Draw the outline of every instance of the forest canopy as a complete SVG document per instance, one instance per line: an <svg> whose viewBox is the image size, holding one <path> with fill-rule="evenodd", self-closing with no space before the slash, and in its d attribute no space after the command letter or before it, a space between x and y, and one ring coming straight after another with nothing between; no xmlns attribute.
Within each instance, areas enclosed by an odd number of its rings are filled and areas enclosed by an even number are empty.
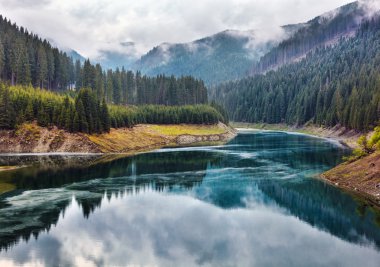
<svg viewBox="0 0 380 267"><path fill-rule="evenodd" d="M66 95L59 94L46 90L37 88L20 86L8 86L4 84L0 84L0 129L14 129L19 125L25 122L30 122L37 121L39 125L44 127L55 126L70 132L82 132L91 134L96 133L108 132L111 128L132 127L137 124L147 123L150 124L179 124L183 123L192 124L215 124L220 121L227 122L221 113L211 106L202 104L198 105L167 106L161 105L149 105L131 106L109 105L104 100L100 101L92 90L87 88L82 89L73 97Z"/></svg>
<svg viewBox="0 0 380 267"><path fill-rule="evenodd" d="M104 71L99 64L94 65L88 60L74 62L72 58L36 35L0 16L0 129L13 129L25 122L37 121L40 126L56 126L71 132L97 133L108 132L111 127L131 127L140 123L149 123L172 124L182 123L197 124L213 124L220 121L227 122L227 119L217 110L223 110L219 107L215 108L208 105L207 89L202 81L189 76L185 76L177 78L160 75L153 77L142 76L140 72L127 71L124 68Z"/></svg>
<svg viewBox="0 0 380 267"><path fill-rule="evenodd" d="M93 65L89 60L81 61L75 61L65 53L54 47L48 42L29 32L24 27L19 27L0 15L0 80L8 82L12 85L30 85L58 92L83 88L91 88L99 100L105 98L106 103L138 105L147 104L170 105L185 105L204 104L208 103L207 94L207 89L202 81L189 76L185 76L178 78L161 75L154 77L142 76L140 72L127 71L122 67L115 70L103 70L99 64Z"/></svg>
<svg viewBox="0 0 380 267"><path fill-rule="evenodd" d="M226 108L232 120L236 121L258 123L285 123L293 125L302 125L308 123L313 123L318 125L331 126L340 125L351 129L364 130L370 130L379 123L380 113L380 17L364 22L353 38L341 39L339 43L334 46L319 48L308 54L306 58L297 63L285 65L276 71L271 71L264 75L259 75L223 84L213 89L211 95L213 99Z"/></svg>

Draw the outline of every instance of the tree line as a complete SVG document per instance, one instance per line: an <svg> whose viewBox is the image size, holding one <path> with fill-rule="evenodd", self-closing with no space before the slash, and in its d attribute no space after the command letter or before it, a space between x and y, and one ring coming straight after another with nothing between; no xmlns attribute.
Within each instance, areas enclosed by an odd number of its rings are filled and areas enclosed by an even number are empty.
<svg viewBox="0 0 380 267"><path fill-rule="evenodd" d="M71 132L80 132L92 134L108 132L111 128L132 127L137 124L145 123L152 124L179 124L183 123L192 124L215 124L221 121L226 121L222 114L211 106L202 104L198 105L167 106L159 105L148 105L132 106L110 105L106 103L105 99L99 100L95 92L89 88L82 89L73 97L68 94L59 94L46 90L37 88L21 86L9 86L0 82L0 129L14 129L18 126L26 122L32 122L36 121L41 126L45 127L56 126Z"/></svg>
<svg viewBox="0 0 380 267"><path fill-rule="evenodd" d="M107 103L120 104L131 104L136 105L147 104L170 105L190 105L207 103L207 89L202 81L189 76L185 76L177 79L172 76L168 77L161 75L153 77L142 76L140 72L127 71L123 68L114 70L103 70L99 64L91 64L90 60L80 61L75 61L65 53L54 47L48 42L31 33L27 29L20 27L0 15L0 80L8 82L12 85L29 85L54 91L78 90L83 87L92 89L96 95L98 99L105 99Z"/></svg>
<svg viewBox="0 0 380 267"><path fill-rule="evenodd" d="M376 17L368 21L364 22L353 38L341 40L335 47L321 48L308 54L306 58L299 62L281 67L276 71L269 72L265 75L259 75L228 83L212 89L212 98L216 100L226 108L232 120L259 123L286 123L294 125L301 125L311 122L319 125L334 126L338 124L352 129L363 130L370 130L379 123L380 113L380 18Z"/></svg>

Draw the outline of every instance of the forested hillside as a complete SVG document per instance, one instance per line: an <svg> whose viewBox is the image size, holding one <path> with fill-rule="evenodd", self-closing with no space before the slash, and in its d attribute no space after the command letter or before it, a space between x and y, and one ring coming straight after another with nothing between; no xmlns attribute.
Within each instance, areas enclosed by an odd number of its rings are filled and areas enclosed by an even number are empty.
<svg viewBox="0 0 380 267"><path fill-rule="evenodd" d="M260 75L221 85L213 90L212 97L226 107L232 120L248 122L283 123L302 125L309 122L327 126L334 126L338 124L350 128L361 130L369 130L378 123L380 114L380 20L378 16L364 23L353 38L347 39L341 39L339 43L333 47L321 48L309 54L300 62L284 66L275 71L269 72L265 75Z"/></svg>
<svg viewBox="0 0 380 267"><path fill-rule="evenodd" d="M254 65L251 71L252 74L266 73L269 70L274 70L283 65L289 63L299 60L312 50L321 47L330 46L338 42L341 37L349 37L355 34L355 33L367 16L366 6L358 2L354 2L324 14L313 19L304 24L289 38L284 40L276 47L272 49L257 62Z"/></svg>
<svg viewBox="0 0 380 267"><path fill-rule="evenodd" d="M202 81L188 76L178 78L161 75L154 77L142 76L140 72L126 71L124 68L104 71L99 64L94 65L88 60L84 60L83 65L79 59L74 63L72 58L52 46L44 40L0 16L0 129L14 129L23 123L36 121L39 125L44 127L55 126L71 132L97 133L108 132L111 127L130 127L140 123L175 124L181 123L198 124L212 124L226 120L218 110L219 106L212 107L208 105L207 89Z"/></svg>
<svg viewBox="0 0 380 267"><path fill-rule="evenodd" d="M0 83L0 129L14 129L23 123L36 121L39 125L44 127L55 126L70 132L97 133L109 132L110 128L132 127L137 124L145 123L152 124L179 124L183 123L192 124L215 124L219 122L227 122L226 120L216 108L208 105L193 105L171 106L147 105L133 106L107 105L103 97L103 101L99 101L95 93L90 89L82 89L73 97L66 95L58 94L47 90L30 87L16 86L8 86Z"/></svg>
<svg viewBox="0 0 380 267"><path fill-rule="evenodd" d="M107 103L122 104L160 104L167 105L200 104L207 103L207 91L202 81L187 76L177 79L173 77L158 76L154 78L143 76L138 72L127 71L123 68L105 71L99 64L93 66L88 59L83 64L78 60L74 61L67 54L53 47L45 40L41 40L38 36L28 32L25 28L21 27L0 16L0 80L8 81L13 85L29 85L54 91L61 91L77 89L84 87L93 89L99 99L105 98Z"/></svg>
<svg viewBox="0 0 380 267"><path fill-rule="evenodd" d="M281 40L261 40L256 35L254 31L238 31L228 30L190 43L180 44L163 44L154 48L141 58L136 64L134 68L141 70L144 74L151 75L163 74L179 76L184 75L190 75L202 79L208 85L217 84L227 81L243 77L247 75L253 63L257 61L276 44ZM288 27L285 31L290 32L293 28Z"/></svg>

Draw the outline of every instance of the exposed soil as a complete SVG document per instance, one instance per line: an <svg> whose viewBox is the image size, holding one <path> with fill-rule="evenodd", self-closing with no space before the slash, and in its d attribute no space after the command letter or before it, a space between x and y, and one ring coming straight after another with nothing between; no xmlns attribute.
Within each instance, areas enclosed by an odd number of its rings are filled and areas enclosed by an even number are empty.
<svg viewBox="0 0 380 267"><path fill-rule="evenodd" d="M168 146L179 146L192 145L199 142L226 142L235 136L235 131L231 128L221 123L217 125L175 125L176 132L168 134L166 129L173 129L174 126L152 125L138 125L132 128L111 129L110 133L95 135L90 135L79 133L70 133L59 129L55 127L47 128L40 127L35 124L25 124L17 130L11 131L0 131L0 153L54 153L58 152L81 153L133 153ZM188 132L192 134L185 134Z"/></svg>
<svg viewBox="0 0 380 267"><path fill-rule="evenodd" d="M35 124L26 124L14 131L0 131L0 153L38 153L61 152L96 153L101 153L100 149L88 139L85 135L66 132L55 127L49 128L44 128L40 127Z"/></svg>
<svg viewBox="0 0 380 267"><path fill-rule="evenodd" d="M370 202L380 208L380 153L378 152L364 158L351 163L344 163L329 171L321 175L321 177L336 186L350 191L354 193L362 196Z"/></svg>

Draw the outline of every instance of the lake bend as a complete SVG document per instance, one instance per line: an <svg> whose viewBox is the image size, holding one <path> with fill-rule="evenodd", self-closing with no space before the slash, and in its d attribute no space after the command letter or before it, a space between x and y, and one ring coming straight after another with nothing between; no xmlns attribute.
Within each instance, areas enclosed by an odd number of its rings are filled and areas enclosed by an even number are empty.
<svg viewBox="0 0 380 267"><path fill-rule="evenodd" d="M242 131L226 145L208 147L168 148L126 157L106 157L98 155L0 155L0 166L24 165L28 167L0 173L0 188L4 189L0 196L0 266L247 266L356 266L378 267L380 260L380 212L370 207L363 201L318 179L318 175L342 162L342 157L351 153L347 148L328 140L304 135L281 132Z"/></svg>

